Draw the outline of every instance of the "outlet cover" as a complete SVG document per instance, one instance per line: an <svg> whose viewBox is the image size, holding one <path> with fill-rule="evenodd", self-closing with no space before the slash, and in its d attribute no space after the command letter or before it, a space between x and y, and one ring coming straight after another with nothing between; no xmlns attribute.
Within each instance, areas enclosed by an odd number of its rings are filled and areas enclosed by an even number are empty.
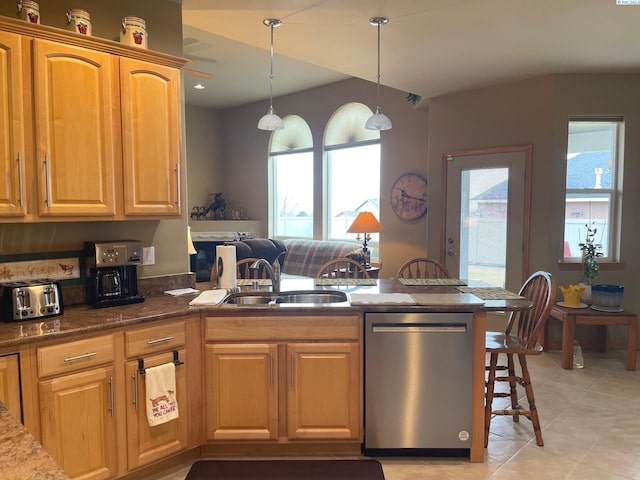
<svg viewBox="0 0 640 480"><path fill-rule="evenodd" d="M143 265L154 265L155 263L155 249L154 245L149 247L143 247Z"/></svg>

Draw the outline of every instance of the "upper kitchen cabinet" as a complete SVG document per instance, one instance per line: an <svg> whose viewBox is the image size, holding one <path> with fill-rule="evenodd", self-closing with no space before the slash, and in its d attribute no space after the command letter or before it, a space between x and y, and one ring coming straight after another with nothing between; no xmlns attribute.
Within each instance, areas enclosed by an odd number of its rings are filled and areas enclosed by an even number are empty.
<svg viewBox="0 0 640 480"><path fill-rule="evenodd" d="M185 64L184 59L95 37L81 35L45 25L33 25L23 21L0 17L0 166L5 173L0 184L0 222L28 222L175 218L182 216L182 109L180 68Z"/></svg>
<svg viewBox="0 0 640 480"><path fill-rule="evenodd" d="M25 217L27 210L27 205L25 195L26 176L25 167L25 134L24 127L25 123L23 103L23 90L24 86L22 69L23 57L20 35L0 31L0 170L3 176L0 182L0 216L15 217Z"/></svg>
<svg viewBox="0 0 640 480"><path fill-rule="evenodd" d="M37 39L33 41L34 62L34 95L37 145L36 168L38 183L38 215L43 216L116 216L116 179L123 178L118 173L120 150L119 120L117 113L119 95L117 87L118 58L106 53L44 40Z"/></svg>
<svg viewBox="0 0 640 480"><path fill-rule="evenodd" d="M124 175L124 216L149 215L181 215L181 158L182 152L181 131L180 76L176 69L134 59L121 58L120 66L123 157Z"/></svg>

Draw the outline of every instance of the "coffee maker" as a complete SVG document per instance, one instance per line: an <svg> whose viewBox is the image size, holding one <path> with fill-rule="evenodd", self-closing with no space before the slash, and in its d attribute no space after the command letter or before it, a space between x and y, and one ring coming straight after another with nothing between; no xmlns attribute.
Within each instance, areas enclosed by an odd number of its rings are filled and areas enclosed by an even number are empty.
<svg viewBox="0 0 640 480"><path fill-rule="evenodd" d="M122 240L120 241L94 242L85 242L85 253L87 284L87 303L94 307L99 308L143 302L145 297L138 295L137 274L137 266L142 264L143 252L142 242L133 240Z"/></svg>

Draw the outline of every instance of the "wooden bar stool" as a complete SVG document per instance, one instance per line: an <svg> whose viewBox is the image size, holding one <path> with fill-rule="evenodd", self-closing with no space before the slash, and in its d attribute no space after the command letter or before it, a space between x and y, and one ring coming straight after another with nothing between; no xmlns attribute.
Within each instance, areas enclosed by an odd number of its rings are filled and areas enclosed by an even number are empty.
<svg viewBox="0 0 640 480"><path fill-rule="evenodd" d="M511 313L505 333L486 332L485 351L490 354L490 361L487 367L488 373L485 402L485 448L488 444L490 425L492 415L511 415L514 422L518 422L520 416L524 416L532 422L537 445L544 446L531 380L526 361L527 355L540 355L543 350L538 340L543 334L546 321L549 315L555 290L555 284L549 273L540 271L530 276L521 287L519 294L529 299L533 305L532 309ZM493 397L511 397L511 408L500 410L492 410ZM524 387L529 406L526 410L518 404L517 385ZM509 383L509 392L494 393L494 386L496 381ZM504 354L507 361L506 365L498 365L499 354ZM521 374L516 375L514 358L518 358ZM506 371L507 375L497 377L497 371Z"/></svg>

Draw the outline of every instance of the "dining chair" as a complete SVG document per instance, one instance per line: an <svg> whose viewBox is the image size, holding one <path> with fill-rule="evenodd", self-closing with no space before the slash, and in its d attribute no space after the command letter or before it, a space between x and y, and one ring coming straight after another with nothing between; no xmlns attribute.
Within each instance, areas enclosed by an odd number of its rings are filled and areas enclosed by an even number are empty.
<svg viewBox="0 0 640 480"><path fill-rule="evenodd" d="M349 258L337 258L329 261L320 267L316 277L319 278L371 278L365 267L360 263Z"/></svg>
<svg viewBox="0 0 640 480"><path fill-rule="evenodd" d="M259 259L257 258L244 258L236 262L237 278L240 279L265 279L269 278L266 269L262 265L255 269L251 269L251 265Z"/></svg>
<svg viewBox="0 0 640 480"><path fill-rule="evenodd" d="M439 262L428 258L414 258L400 267L397 274L397 278L417 278L450 278L450 275L446 267Z"/></svg>
<svg viewBox="0 0 640 480"><path fill-rule="evenodd" d="M526 359L528 355L540 355L544 350L538 342L542 337L555 294L555 282L549 272L539 271L530 276L523 284L518 294L530 300L532 304L531 309L510 313L505 332L486 332L485 350L490 356L489 365L485 368L488 372L486 383L485 408L485 430L484 443L487 448L492 415L511 415L514 422L518 422L521 415L532 421L537 446L544 446L538 412L535 403L534 393ZM494 397L510 397L511 408L493 410L493 401ZM523 386L529 407L526 409L518 403L517 385ZM506 382L509 386L509 392L495 392L495 382ZM500 354L506 356L506 364L497 365ZM517 358L520 368L520 374L516 375L514 358ZM497 376L497 371L506 372L506 375Z"/></svg>

